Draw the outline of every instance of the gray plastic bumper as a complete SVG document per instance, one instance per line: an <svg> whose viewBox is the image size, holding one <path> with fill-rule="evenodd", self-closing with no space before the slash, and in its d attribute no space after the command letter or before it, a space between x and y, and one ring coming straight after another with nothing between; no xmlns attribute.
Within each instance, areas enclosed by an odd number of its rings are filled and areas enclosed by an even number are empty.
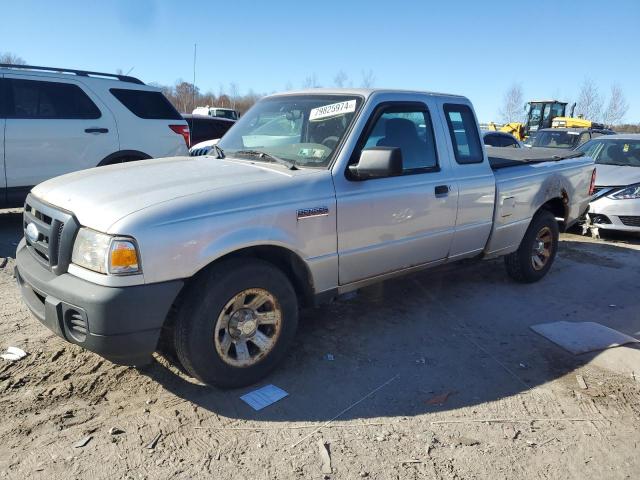
<svg viewBox="0 0 640 480"><path fill-rule="evenodd" d="M26 248L19 248L16 255L15 275L24 301L36 318L56 334L66 340L96 353L115 363L126 365L141 365L149 362L156 348L162 326L172 304L183 285L182 280L129 287L108 287L94 284L69 274L55 275L40 264Z"/></svg>

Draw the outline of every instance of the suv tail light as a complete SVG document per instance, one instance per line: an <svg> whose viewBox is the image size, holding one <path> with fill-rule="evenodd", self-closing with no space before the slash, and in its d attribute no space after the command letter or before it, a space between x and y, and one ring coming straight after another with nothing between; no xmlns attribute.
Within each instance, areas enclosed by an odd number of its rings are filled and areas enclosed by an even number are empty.
<svg viewBox="0 0 640 480"><path fill-rule="evenodd" d="M190 133L189 126L187 125L169 125L169 128L177 134L182 135L188 149L190 146Z"/></svg>
<svg viewBox="0 0 640 480"><path fill-rule="evenodd" d="M593 196L595 192L596 173L596 169L594 168L592 172L589 190L589 196Z"/></svg>

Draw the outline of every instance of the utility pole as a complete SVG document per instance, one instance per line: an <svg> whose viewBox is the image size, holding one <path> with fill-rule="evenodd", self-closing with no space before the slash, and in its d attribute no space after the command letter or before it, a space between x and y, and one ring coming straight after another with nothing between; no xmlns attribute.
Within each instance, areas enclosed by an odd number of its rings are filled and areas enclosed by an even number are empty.
<svg viewBox="0 0 640 480"><path fill-rule="evenodd" d="M198 44L194 43L194 47L193 66L193 99L192 101L194 109L197 105L196 104L196 63L197 45Z"/></svg>

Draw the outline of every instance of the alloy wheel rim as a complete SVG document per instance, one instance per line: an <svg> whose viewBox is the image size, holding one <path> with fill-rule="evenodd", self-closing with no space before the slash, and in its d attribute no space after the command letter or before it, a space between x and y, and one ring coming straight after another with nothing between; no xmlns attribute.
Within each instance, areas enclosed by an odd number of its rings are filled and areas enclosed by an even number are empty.
<svg viewBox="0 0 640 480"><path fill-rule="evenodd" d="M533 268L537 271L542 270L547 264L551 256L553 241L553 235L551 229L545 225L537 234L532 249L531 260Z"/></svg>
<svg viewBox="0 0 640 480"><path fill-rule="evenodd" d="M266 290L258 288L250 288L242 291L230 299L223 308L217 319L214 331L214 342L217 353L224 362L232 366L244 368L252 366L260 362L268 353L272 351L280 335L282 322L282 312L281 307L275 296Z"/></svg>

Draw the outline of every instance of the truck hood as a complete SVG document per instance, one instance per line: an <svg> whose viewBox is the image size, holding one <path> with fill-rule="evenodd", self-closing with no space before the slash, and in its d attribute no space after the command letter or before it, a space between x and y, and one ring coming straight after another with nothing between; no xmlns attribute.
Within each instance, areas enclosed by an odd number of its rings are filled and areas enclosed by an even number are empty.
<svg viewBox="0 0 640 480"><path fill-rule="evenodd" d="M179 198L221 189L246 188L247 184L282 180L283 176L290 178L310 173L310 170L291 171L279 165L230 159L217 159L210 157L176 157L141 161L90 169L67 174L41 183L32 190L32 194L45 202L73 213L81 224L105 232L116 222L126 216L143 209Z"/></svg>
<svg viewBox="0 0 640 480"><path fill-rule="evenodd" d="M640 183L640 167L623 166L600 164L596 164L596 186L623 186Z"/></svg>

